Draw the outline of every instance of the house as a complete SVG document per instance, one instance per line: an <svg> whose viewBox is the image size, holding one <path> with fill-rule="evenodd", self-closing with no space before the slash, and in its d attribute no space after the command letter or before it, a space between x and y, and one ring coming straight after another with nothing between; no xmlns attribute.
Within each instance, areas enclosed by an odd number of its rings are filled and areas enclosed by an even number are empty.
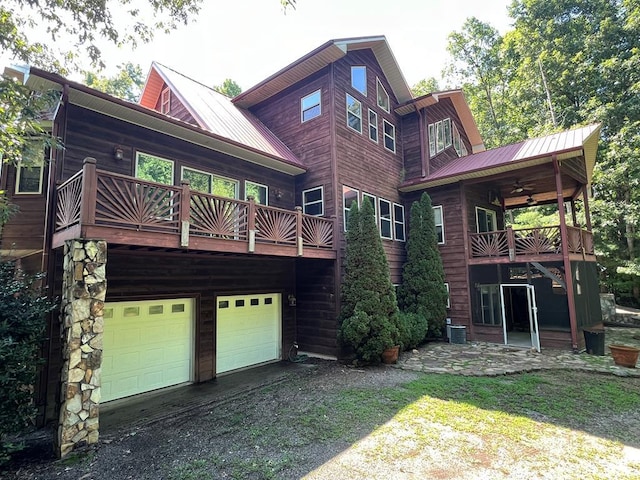
<svg viewBox="0 0 640 480"><path fill-rule="evenodd" d="M97 441L99 404L174 385L207 381L226 373L286 358L293 348L334 359L339 353L336 337L347 212L354 202L372 201L394 283L401 283L410 205L426 190L432 199L450 299L448 312L452 323L465 326L470 340L581 349L581 329L601 322L588 197L600 127L592 125L487 151L460 89L413 97L384 36L329 41L231 100L160 63L153 63L138 104L126 102L43 70L9 71L35 90L59 90L60 102L51 122L51 131L62 139L65 149L44 152L41 167L10 166L3 171L0 185L21 210L2 230L1 254L18 259L25 269L47 271L49 292L61 299L60 316L50 319L45 367L36 393L42 421L59 420L58 443L62 456L79 443ZM535 204L558 205L559 225L516 230L505 224L505 211Z"/></svg>

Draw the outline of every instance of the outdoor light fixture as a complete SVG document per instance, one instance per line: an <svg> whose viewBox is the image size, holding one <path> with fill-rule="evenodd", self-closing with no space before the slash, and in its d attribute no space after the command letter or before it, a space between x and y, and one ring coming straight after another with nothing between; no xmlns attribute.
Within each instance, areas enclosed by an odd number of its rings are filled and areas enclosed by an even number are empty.
<svg viewBox="0 0 640 480"><path fill-rule="evenodd" d="M124 157L124 153L122 148L118 146L117 145L114 149L114 158L117 160L122 160Z"/></svg>

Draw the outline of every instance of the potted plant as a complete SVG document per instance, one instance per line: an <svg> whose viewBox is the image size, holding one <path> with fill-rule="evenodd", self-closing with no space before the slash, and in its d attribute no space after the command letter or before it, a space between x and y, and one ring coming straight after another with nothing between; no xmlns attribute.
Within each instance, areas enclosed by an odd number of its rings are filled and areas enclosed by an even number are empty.
<svg viewBox="0 0 640 480"><path fill-rule="evenodd" d="M608 346L609 347L615 364L621 366L632 368L635 368L640 353L640 349L636 347L624 345L617 344L613 344Z"/></svg>

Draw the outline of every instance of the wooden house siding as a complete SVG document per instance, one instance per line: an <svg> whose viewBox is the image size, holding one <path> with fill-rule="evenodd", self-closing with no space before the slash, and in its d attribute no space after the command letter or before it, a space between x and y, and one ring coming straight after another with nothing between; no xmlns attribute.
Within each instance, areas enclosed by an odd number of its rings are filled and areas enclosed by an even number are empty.
<svg viewBox="0 0 640 480"><path fill-rule="evenodd" d="M420 123L418 113L412 113L402 117L401 122L403 153L403 163L404 171L403 180L423 177L422 152ZM424 144L425 152L425 157L428 157L428 141L427 136L425 133L423 138L427 139Z"/></svg>
<svg viewBox="0 0 640 480"><path fill-rule="evenodd" d="M426 108L425 133L427 152L429 151L428 129L428 125L450 117L451 118L453 132L453 124L457 128L469 154L472 153L471 145L463 128L462 123L457 114L452 101L448 98L443 98L438 103ZM432 157L427 153L427 157L429 157L429 166L427 175L432 174L452 160L459 157L452 144L443 151Z"/></svg>

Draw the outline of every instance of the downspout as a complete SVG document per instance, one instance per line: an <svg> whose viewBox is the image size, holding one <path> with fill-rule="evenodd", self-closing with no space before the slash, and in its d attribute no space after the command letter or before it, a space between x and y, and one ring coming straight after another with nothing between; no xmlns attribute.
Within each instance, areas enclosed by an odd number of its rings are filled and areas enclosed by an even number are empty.
<svg viewBox="0 0 640 480"><path fill-rule="evenodd" d="M578 353L577 324L577 317L575 304L574 285L570 259L569 259L568 236L564 206L563 190L559 163L555 154L552 158L555 176L557 198L557 202L560 220L560 228L563 262L565 277L571 334L572 348L574 353Z"/></svg>
<svg viewBox="0 0 640 480"><path fill-rule="evenodd" d="M469 261L470 256L469 247L469 221L467 211L467 207L466 186L464 182L459 182L461 210L464 241L464 258L466 275L467 291L467 308L469 323L469 335L471 339L475 338L473 315L472 296L473 295L472 288L471 275ZM444 208L443 210L443 223L444 221Z"/></svg>

